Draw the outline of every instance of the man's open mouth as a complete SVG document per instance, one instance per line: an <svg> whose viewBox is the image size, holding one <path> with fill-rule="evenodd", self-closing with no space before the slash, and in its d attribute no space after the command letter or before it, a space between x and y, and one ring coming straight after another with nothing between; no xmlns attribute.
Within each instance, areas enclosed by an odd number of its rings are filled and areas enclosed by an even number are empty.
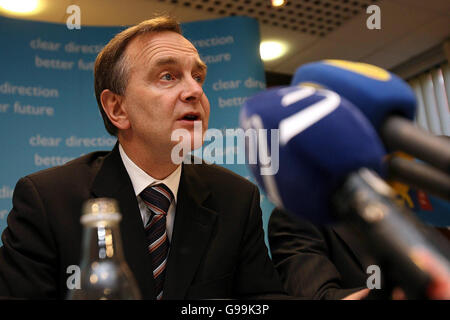
<svg viewBox="0 0 450 320"><path fill-rule="evenodd" d="M200 119L199 115L195 114L187 114L183 116L180 120L195 121Z"/></svg>

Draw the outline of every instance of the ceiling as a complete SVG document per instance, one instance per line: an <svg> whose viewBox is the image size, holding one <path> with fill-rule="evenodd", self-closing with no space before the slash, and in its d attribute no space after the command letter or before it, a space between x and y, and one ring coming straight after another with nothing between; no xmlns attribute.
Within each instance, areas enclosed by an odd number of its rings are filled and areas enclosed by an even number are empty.
<svg viewBox="0 0 450 320"><path fill-rule="evenodd" d="M288 0L287 4L280 8L272 8L267 0L119 0L40 0L43 4L41 12L25 18L35 20L65 23L67 17L66 8L71 4L80 5L82 25L132 25L150 17L157 13L168 13L182 22L210 19L227 16L244 15L256 18L260 22L261 40L277 39L285 43L289 49L288 53L280 59L265 62L265 70L292 75L298 66L305 63L327 58L344 59L371 63L389 69L393 69L408 60L442 43L450 37L450 0ZM365 24L370 15L366 12L366 7L372 4L378 5L381 10L381 30L369 30Z"/></svg>
<svg viewBox="0 0 450 320"><path fill-rule="evenodd" d="M204 11L208 13L214 13L224 16L246 15L257 19L263 24L267 26L279 27L288 30L297 31L314 36L324 36L340 26L346 21L365 10L368 5L368 1L364 0L353 0L329 1L319 0L287 1L285 5L279 8L273 8L270 4L270 0L253 0L231 1L207 0L192 0L188 1L178 0L159 0L162 2L172 4L179 4L188 8L193 8Z"/></svg>

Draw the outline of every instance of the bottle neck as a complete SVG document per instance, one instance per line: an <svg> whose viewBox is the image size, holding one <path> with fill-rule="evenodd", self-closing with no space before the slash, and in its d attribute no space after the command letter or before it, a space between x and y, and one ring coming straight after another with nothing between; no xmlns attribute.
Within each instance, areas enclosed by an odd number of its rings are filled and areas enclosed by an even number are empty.
<svg viewBox="0 0 450 320"><path fill-rule="evenodd" d="M91 263L94 261L111 259L110 260L124 260L121 237L118 224L107 222L108 223L99 222L95 224L87 225L84 228L83 243L83 252L82 263Z"/></svg>

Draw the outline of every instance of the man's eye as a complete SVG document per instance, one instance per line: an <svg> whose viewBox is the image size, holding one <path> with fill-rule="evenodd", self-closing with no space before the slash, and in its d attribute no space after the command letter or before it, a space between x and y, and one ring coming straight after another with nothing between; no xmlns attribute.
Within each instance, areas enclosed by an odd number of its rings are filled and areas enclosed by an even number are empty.
<svg viewBox="0 0 450 320"><path fill-rule="evenodd" d="M169 81L174 79L172 75L168 73L164 74L161 78L162 80L166 80Z"/></svg>
<svg viewBox="0 0 450 320"><path fill-rule="evenodd" d="M201 83L204 81L204 77L200 75L197 75L195 76L192 77L198 82Z"/></svg>

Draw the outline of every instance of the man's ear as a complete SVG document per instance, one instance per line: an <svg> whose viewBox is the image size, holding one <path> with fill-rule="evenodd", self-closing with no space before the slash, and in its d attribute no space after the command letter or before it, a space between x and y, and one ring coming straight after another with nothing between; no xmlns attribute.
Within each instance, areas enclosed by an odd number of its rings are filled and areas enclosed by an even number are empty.
<svg viewBox="0 0 450 320"><path fill-rule="evenodd" d="M118 129L123 130L130 128L130 124L126 110L123 107L123 97L113 92L108 89L102 91L100 98L103 108L109 119Z"/></svg>

